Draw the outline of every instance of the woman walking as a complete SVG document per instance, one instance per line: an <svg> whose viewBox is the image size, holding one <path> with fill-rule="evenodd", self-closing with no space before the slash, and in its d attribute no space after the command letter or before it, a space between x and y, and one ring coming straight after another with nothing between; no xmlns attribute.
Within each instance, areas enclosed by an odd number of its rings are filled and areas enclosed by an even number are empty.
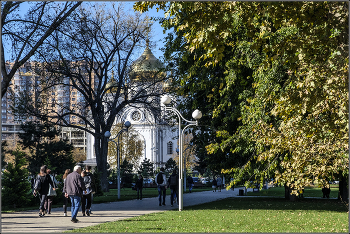
<svg viewBox="0 0 350 234"><path fill-rule="evenodd" d="M53 188L53 190L56 190L56 188L50 176L46 173L47 167L46 165L45 165L40 168L40 173L37 175L36 180L39 181L35 183L34 194L35 197L38 192L39 194L40 201L39 212L39 216L42 217L46 214L45 213L44 205L47 198L47 195L49 191L49 186L51 185ZM40 184L39 186L37 185Z"/></svg>
<svg viewBox="0 0 350 234"><path fill-rule="evenodd" d="M67 216L67 207L69 198L65 197L65 195L64 191L62 191L63 199L63 204L64 216ZM70 169L66 169L64 174L62 178L64 182L62 183L65 183L67 176L71 171Z"/></svg>
<svg viewBox="0 0 350 234"><path fill-rule="evenodd" d="M86 189L86 193L85 191L83 191L82 202L82 215L85 216L85 215L90 216L91 198L91 190L92 192L91 183L91 177L89 176L87 176L87 172L86 171L82 171L81 176L83 177Z"/></svg>
<svg viewBox="0 0 350 234"><path fill-rule="evenodd" d="M56 192L51 185L49 185L49 190L47 195L47 199L45 201L44 207L48 214L51 214L51 210L54 197L58 194ZM56 188L58 183L58 182L55 177L51 174L51 170L49 169L46 170L47 173L51 178L55 186Z"/></svg>

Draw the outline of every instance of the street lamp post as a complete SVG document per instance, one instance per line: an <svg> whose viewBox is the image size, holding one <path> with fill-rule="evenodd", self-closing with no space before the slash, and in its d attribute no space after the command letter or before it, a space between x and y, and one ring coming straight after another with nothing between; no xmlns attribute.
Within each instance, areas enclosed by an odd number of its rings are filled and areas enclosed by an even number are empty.
<svg viewBox="0 0 350 234"><path fill-rule="evenodd" d="M183 144L182 139L183 141L183 132L186 128L192 125L194 125L198 126L198 120L202 117L202 113L198 110L196 110L192 113L192 117L197 120L195 121L190 121L185 119L177 109L171 106L167 106L171 103L171 99L168 95L164 95L161 99L161 101L165 106L165 110L168 111L172 111L177 114L179 121L178 127L179 133L179 211L182 211L183 207L183 155L183 149L182 151ZM181 129L181 120L183 120L190 124L184 127L183 131L182 132Z"/></svg>
<svg viewBox="0 0 350 234"><path fill-rule="evenodd" d="M119 138L122 132L128 132L128 130L131 125L132 124L128 121L127 120L124 124L126 128L120 130L116 136L117 137L111 138L113 139L108 139L108 142L110 142L110 141L115 143L117 148L117 181L118 195L118 199L120 199L120 155L119 142ZM108 138L111 136L111 133L108 131L106 131L104 135L107 139ZM117 142L113 140L116 138L117 138Z"/></svg>

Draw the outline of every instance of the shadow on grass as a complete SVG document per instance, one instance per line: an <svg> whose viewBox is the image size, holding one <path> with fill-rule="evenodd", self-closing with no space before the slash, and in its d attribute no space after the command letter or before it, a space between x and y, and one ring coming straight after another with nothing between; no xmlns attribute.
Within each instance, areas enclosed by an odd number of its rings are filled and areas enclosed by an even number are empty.
<svg viewBox="0 0 350 234"><path fill-rule="evenodd" d="M187 207L186 206L186 210L205 210L209 209L214 210L272 210L309 210L326 211L345 212L349 211L348 204L343 203L338 200L330 199L332 200L318 199L301 199L294 202L287 200L283 198L271 198L255 197L249 198L245 197L243 198L229 198L218 201Z"/></svg>

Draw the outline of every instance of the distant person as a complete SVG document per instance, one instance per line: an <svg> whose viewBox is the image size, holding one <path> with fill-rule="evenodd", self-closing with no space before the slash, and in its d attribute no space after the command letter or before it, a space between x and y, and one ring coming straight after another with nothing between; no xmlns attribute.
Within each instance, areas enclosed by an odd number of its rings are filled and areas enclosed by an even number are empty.
<svg viewBox="0 0 350 234"><path fill-rule="evenodd" d="M217 186L218 192L221 192L222 183L222 179L219 175L217 178Z"/></svg>
<svg viewBox="0 0 350 234"><path fill-rule="evenodd" d="M67 216L67 208L69 197L68 199L65 195L64 189L62 192L63 198L63 204L64 216ZM64 185L66 180L66 179L68 175L71 171L70 169L66 169L64 174L62 178L63 180Z"/></svg>
<svg viewBox="0 0 350 234"><path fill-rule="evenodd" d="M47 195L49 191L49 186L50 184L53 188L54 191L56 188L50 176L46 173L47 167L48 166L44 165L40 168L40 173L37 175L34 187L34 191L33 193L35 197L38 193L39 195L40 201L39 212L39 216L42 217L44 216L46 212L44 206L45 202L47 198Z"/></svg>
<svg viewBox="0 0 350 234"><path fill-rule="evenodd" d="M44 209L48 212L46 213L51 214L52 205L54 197L58 195L51 185L49 185L49 190L47 196L47 200L46 198L44 205ZM57 188L57 184L59 183L56 179L51 173L51 169L47 169L46 171L47 173L51 178L55 186L55 188Z"/></svg>
<svg viewBox="0 0 350 234"><path fill-rule="evenodd" d="M174 169L172 174L169 178L168 180L168 184L171 190L171 198L170 196L171 203L171 207L173 207L174 200L177 199L178 199L178 192L179 184L178 182L179 178L177 174L177 170L175 169ZM178 202L177 203L178 205Z"/></svg>
<svg viewBox="0 0 350 234"><path fill-rule="evenodd" d="M214 176L212 183L213 192L216 192L217 182Z"/></svg>
<svg viewBox="0 0 350 234"><path fill-rule="evenodd" d="M167 186L166 188L167 183L165 174L164 173L164 167L160 168L160 172L156 175L156 181L158 190L159 198L159 206L165 205L166 190Z"/></svg>
<svg viewBox="0 0 350 234"><path fill-rule="evenodd" d="M92 211L93 196L96 192L97 188L96 187L95 178L92 172L91 171L91 166L87 165L85 169L85 170L87 174L91 179L91 204L89 213L92 214L92 213L91 209Z"/></svg>
<svg viewBox="0 0 350 234"><path fill-rule="evenodd" d="M191 193L192 192L193 184L193 180L192 176L188 176L187 179L188 184L189 188L189 192Z"/></svg>
<svg viewBox="0 0 350 234"><path fill-rule="evenodd" d="M81 166L76 166L74 167L74 171L68 175L65 182L64 187L65 196L70 198L71 204L71 220L73 223L77 223L78 219L76 218L78 213L82 195L83 195L83 191L86 191L86 189L83 178L81 176Z"/></svg>
<svg viewBox="0 0 350 234"><path fill-rule="evenodd" d="M142 199L142 195L143 183L143 179L142 175L139 175L139 176L135 184L135 185L137 192L137 199L143 200Z"/></svg>
<svg viewBox="0 0 350 234"><path fill-rule="evenodd" d="M91 177L89 176L87 176L87 172L86 171L82 171L81 174L82 178L83 178L86 189L86 191L83 191L82 201L81 203L82 211L82 215L85 216L85 215L90 216L90 213L89 213L91 205Z"/></svg>

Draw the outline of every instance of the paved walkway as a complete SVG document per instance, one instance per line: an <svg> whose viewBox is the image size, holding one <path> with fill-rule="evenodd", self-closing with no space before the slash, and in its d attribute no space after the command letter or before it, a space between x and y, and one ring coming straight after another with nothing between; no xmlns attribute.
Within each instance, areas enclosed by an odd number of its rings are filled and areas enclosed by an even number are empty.
<svg viewBox="0 0 350 234"><path fill-rule="evenodd" d="M97 204L93 204L93 213L90 217L81 215L81 210L78 214L79 223L74 223L70 222L71 216L64 217L62 208L53 208L50 214L45 215L45 217L38 217L38 210L1 214L1 233L47 233L58 232L100 224L101 223L114 221L156 212L160 212L173 209L178 210L178 206L175 204L173 208L170 205L170 196L166 196L166 206L158 206L158 197L150 198L145 198L142 200L134 200ZM235 188L234 192L233 190L226 191L224 188L221 192L214 192L210 191L190 193L185 193L183 199L184 210L186 210L186 206L201 204L230 197L238 196L239 188ZM70 215L70 211L66 214Z"/></svg>

